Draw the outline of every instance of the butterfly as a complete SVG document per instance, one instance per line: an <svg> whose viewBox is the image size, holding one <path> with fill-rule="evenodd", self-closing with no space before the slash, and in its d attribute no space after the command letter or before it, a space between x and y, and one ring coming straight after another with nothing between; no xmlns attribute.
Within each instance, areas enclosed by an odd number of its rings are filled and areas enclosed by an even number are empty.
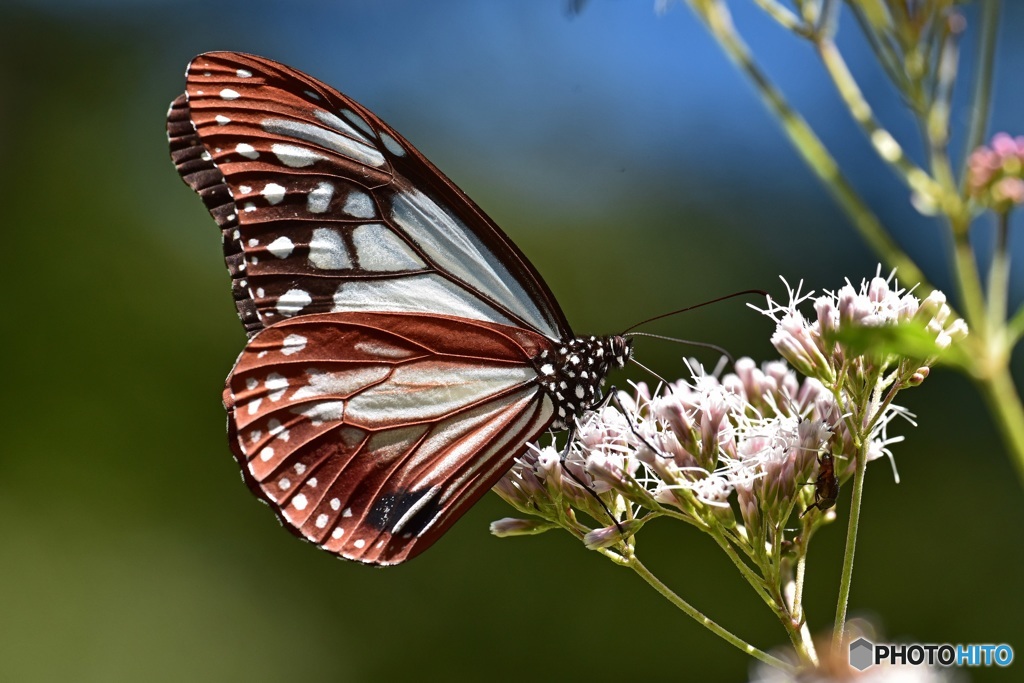
<svg viewBox="0 0 1024 683"><path fill-rule="evenodd" d="M599 403L606 374L631 358L631 341L624 336L576 337L543 278L510 239L458 188L406 140L366 108L310 76L269 59L233 52L213 52L194 57L186 72L186 90L169 107L167 127L172 160L185 183L198 193L220 228L235 303L249 340L227 379L223 395L231 448L252 491L272 508L287 529L337 556L374 565L399 564L428 548L507 471L530 443L549 430L571 429L583 411Z"/></svg>

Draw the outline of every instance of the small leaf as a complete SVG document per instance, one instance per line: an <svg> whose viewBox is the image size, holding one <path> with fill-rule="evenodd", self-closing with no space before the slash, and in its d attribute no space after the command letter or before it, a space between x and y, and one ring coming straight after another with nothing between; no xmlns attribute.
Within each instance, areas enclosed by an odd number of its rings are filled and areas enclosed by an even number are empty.
<svg viewBox="0 0 1024 683"><path fill-rule="evenodd" d="M828 341L840 344L850 353L857 355L868 355L876 357L895 356L922 360L935 359L941 363L964 366L967 360L962 349L956 344L943 348L936 343L936 334L917 322L911 321L895 325L873 326L848 326L825 336Z"/></svg>

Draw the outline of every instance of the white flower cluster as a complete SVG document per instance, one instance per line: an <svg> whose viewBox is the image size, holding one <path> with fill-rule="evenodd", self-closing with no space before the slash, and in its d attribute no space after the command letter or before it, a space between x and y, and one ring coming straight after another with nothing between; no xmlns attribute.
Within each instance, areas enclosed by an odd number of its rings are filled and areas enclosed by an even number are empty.
<svg viewBox="0 0 1024 683"><path fill-rule="evenodd" d="M935 292L922 302L887 279L876 276L856 290L851 284L814 300L816 319L808 320L797 308L811 297L792 291L786 307L769 300L765 313L777 321L772 340L782 355L806 377L802 380L781 360L758 365L748 357L738 360L730 373L708 372L696 362L689 363L691 378L651 391L642 383L632 396L620 391L613 404L584 415L565 453L554 446L531 447L494 489L521 512L541 518L541 522L509 519L493 523L492 530L497 535L523 535L561 526L597 549L625 542L650 519L663 515L680 519L706 530L720 532L752 552L783 541L792 514L818 509L800 522L809 525L826 518L841 483L853 475L858 457L868 461L890 454L889 423L897 414L912 422L913 415L891 402L897 390L923 382L931 359L859 354L843 342L843 329L879 328L913 322L941 349L967 333L963 321L953 319L941 293ZM580 519L580 511L598 523L595 529Z"/></svg>

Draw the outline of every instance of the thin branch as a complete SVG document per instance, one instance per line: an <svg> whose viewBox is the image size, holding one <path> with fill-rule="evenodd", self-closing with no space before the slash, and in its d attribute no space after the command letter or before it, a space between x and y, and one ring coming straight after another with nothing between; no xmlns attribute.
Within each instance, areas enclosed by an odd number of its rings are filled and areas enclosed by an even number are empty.
<svg viewBox="0 0 1024 683"><path fill-rule="evenodd" d="M966 164L972 151L981 145L988 127L994 76L994 68L1001 0L988 0L981 3L981 28L975 70L975 80L970 109L970 121L963 154L960 186L961 196L966 196L967 188Z"/></svg>
<svg viewBox="0 0 1024 683"><path fill-rule="evenodd" d="M651 586L676 607L727 642L755 658L771 666L790 673L796 673L798 669L793 665L763 651L746 642L706 616L669 588L644 566L634 554L627 558L623 558L619 563L632 569Z"/></svg>

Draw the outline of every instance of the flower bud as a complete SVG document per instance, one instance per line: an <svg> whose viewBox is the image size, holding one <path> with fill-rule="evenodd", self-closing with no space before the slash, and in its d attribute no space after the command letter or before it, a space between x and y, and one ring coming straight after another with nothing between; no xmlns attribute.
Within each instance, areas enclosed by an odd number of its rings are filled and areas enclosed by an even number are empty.
<svg viewBox="0 0 1024 683"><path fill-rule="evenodd" d="M625 520L618 524L590 531L583 538L584 545L591 550L595 550L610 547L629 538L641 528L642 524L639 520Z"/></svg>
<svg viewBox="0 0 1024 683"><path fill-rule="evenodd" d="M503 518L490 523L490 532L499 538L528 535L535 535L557 527L552 523L534 519Z"/></svg>

